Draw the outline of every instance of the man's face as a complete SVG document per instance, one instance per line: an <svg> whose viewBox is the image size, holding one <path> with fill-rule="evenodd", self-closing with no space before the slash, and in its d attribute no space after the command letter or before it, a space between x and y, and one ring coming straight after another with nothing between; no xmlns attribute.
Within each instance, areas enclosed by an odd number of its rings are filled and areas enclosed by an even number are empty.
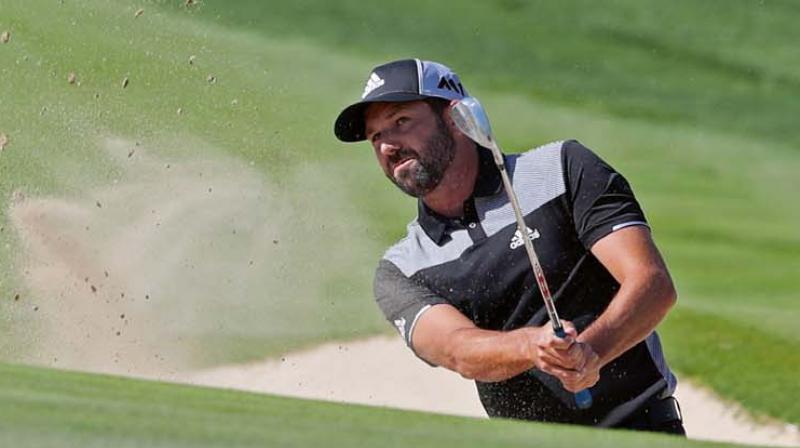
<svg viewBox="0 0 800 448"><path fill-rule="evenodd" d="M372 144L378 160L386 176L404 192L414 197L422 197L434 189L441 181L455 154L455 144L451 133L441 116L434 112L428 104L422 101L395 103L373 103L365 111L366 137Z"/></svg>

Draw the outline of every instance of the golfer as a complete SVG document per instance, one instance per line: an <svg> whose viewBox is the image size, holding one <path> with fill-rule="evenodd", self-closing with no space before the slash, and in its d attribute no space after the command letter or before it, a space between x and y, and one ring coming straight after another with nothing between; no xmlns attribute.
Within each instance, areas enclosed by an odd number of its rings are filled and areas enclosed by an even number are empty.
<svg viewBox="0 0 800 448"><path fill-rule="evenodd" d="M377 304L416 355L431 365L445 367L475 381L480 399L488 416L684 434L679 407L673 396L677 380L668 367L655 328L675 302L676 293L667 269L653 241L646 218L625 177L576 140L554 142L521 154L505 155L505 162L528 228L524 236L517 229L514 213L490 151L477 145L457 129L449 113L454 102L469 95L457 75L439 63L408 58L378 66L369 75L360 100L342 111L335 123L335 135L344 142L369 141L386 176L402 191L418 199L418 217L408 225L407 236L390 248L379 263L374 285ZM567 334L565 338L555 336L524 248L524 237L533 241ZM589 409L578 409L573 393L587 388L592 392L594 403Z"/></svg>

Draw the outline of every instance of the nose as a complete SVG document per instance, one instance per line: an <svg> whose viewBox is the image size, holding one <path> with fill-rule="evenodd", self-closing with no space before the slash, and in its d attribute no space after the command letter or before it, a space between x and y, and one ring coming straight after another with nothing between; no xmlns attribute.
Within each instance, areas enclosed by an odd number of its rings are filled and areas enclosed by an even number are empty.
<svg viewBox="0 0 800 448"><path fill-rule="evenodd" d="M383 141L379 143L379 150L382 156L387 157L392 155L399 150L401 146L395 142L387 141Z"/></svg>

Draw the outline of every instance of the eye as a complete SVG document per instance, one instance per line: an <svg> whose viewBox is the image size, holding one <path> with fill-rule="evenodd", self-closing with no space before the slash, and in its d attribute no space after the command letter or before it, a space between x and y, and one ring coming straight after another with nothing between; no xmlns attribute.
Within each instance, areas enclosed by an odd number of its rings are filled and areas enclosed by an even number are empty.
<svg viewBox="0 0 800 448"><path fill-rule="evenodd" d="M401 126L409 122L411 120L407 117L403 116L404 117L399 117L396 121L396 125L399 126Z"/></svg>
<svg viewBox="0 0 800 448"><path fill-rule="evenodd" d="M374 143L376 141L381 137L381 133L379 132L377 132L373 134L372 135L369 139L370 141Z"/></svg>

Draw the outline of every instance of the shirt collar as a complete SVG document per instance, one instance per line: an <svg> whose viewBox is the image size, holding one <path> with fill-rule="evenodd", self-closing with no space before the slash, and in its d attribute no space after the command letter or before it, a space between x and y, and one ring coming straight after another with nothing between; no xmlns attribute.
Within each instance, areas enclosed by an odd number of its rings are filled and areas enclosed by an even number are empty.
<svg viewBox="0 0 800 448"><path fill-rule="evenodd" d="M502 186L502 180L500 172L495 163L491 150L477 146L479 159L479 172L473 192L473 197L483 197L492 196L500 193Z"/></svg>
<svg viewBox="0 0 800 448"><path fill-rule="evenodd" d="M478 163L479 169L472 195L465 202L472 201L478 197L482 197L491 196L499 193L502 188L502 181L500 173L495 164L493 158L491 151L483 147L477 146L478 156ZM437 245L442 245L448 233L447 231L454 227L458 219L454 219L443 216L428 207L421 198L418 201L418 221L425 232Z"/></svg>

